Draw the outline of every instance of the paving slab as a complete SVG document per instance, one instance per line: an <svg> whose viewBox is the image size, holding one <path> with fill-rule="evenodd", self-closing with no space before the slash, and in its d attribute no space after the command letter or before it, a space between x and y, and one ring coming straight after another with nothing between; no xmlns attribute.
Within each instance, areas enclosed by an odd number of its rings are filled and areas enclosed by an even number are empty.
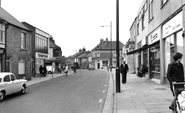
<svg viewBox="0 0 185 113"><path fill-rule="evenodd" d="M166 85L162 85L157 82L154 81L145 77L143 78L137 77L137 75L128 73L127 76L127 83L123 84L122 84L120 80L121 86L121 92L119 93L115 93L114 104L116 110L114 110L114 113L172 113L172 112L169 108L169 106L171 103L173 99L173 97L170 88ZM119 79L122 80L122 78ZM114 79L115 81L115 76Z"/></svg>

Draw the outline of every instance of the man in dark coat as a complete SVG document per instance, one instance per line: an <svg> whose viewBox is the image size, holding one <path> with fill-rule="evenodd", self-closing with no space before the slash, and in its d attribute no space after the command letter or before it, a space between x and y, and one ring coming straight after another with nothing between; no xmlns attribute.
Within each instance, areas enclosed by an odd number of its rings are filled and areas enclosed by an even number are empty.
<svg viewBox="0 0 185 113"><path fill-rule="evenodd" d="M167 79L168 79L170 83L170 87L173 95L174 97L174 93L176 92L174 92L172 84L175 82L184 82L184 73L183 64L180 62L182 58L182 54L177 52L177 54L176 52L173 56L174 61L168 65L167 74ZM175 106L174 108L175 104L175 99L174 99L170 107L169 108L173 110L174 110ZM184 85L175 85L175 89L180 88L184 88Z"/></svg>
<svg viewBox="0 0 185 113"><path fill-rule="evenodd" d="M127 74L128 70L129 70L128 66L125 62L124 60L122 65L121 63L121 71L120 71L122 75L122 82L123 84L126 83L126 80L127 76L126 78Z"/></svg>

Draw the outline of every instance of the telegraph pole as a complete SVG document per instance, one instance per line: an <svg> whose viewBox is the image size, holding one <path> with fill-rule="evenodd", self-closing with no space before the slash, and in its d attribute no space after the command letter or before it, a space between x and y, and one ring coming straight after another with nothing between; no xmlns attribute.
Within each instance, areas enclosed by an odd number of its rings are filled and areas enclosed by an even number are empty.
<svg viewBox="0 0 185 113"><path fill-rule="evenodd" d="M120 76L119 61L120 61L119 58L119 0L116 0L116 55L117 53L116 57L117 56L116 60L117 58L116 63L117 61L116 74L116 91L117 93L121 92L120 89Z"/></svg>

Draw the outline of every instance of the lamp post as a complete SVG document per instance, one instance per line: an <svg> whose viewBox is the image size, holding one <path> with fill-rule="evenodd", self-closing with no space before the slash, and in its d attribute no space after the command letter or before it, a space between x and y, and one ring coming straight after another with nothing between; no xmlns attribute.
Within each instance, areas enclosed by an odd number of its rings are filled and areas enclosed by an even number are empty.
<svg viewBox="0 0 185 113"><path fill-rule="evenodd" d="M110 43L111 41L110 48L110 63L109 68L110 66L110 71L112 71L112 21L111 21L109 26L104 26L106 25L100 27L110 27Z"/></svg>
<svg viewBox="0 0 185 113"><path fill-rule="evenodd" d="M119 61L119 0L116 0L116 52L117 56L116 54L117 59L116 57L117 61L116 59L117 63L116 61L117 64L116 71L116 91L117 93L121 92L120 89L120 76Z"/></svg>

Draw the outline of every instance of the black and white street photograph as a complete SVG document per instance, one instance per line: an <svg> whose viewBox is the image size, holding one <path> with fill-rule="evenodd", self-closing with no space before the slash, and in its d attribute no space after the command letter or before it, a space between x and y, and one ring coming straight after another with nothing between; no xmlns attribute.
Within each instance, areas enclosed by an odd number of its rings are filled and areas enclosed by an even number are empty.
<svg viewBox="0 0 185 113"><path fill-rule="evenodd" d="M185 0L53 0L0 0L0 113L185 113Z"/></svg>

